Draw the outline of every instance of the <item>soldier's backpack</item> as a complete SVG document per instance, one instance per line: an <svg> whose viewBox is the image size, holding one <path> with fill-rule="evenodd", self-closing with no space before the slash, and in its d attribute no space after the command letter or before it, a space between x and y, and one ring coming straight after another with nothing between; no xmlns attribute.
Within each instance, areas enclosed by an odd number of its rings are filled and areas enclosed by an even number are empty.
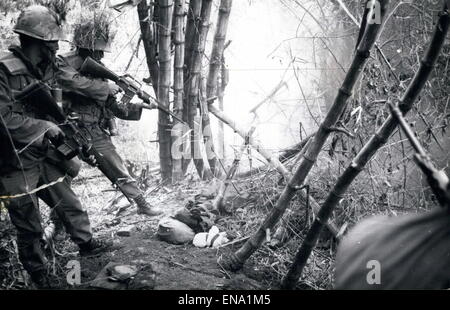
<svg viewBox="0 0 450 310"><path fill-rule="evenodd" d="M342 241L338 248L336 259L335 274L335 289L444 289L450 287L450 213L448 209L437 208L424 213L404 215L396 217L377 216L364 220L353 228Z"/></svg>

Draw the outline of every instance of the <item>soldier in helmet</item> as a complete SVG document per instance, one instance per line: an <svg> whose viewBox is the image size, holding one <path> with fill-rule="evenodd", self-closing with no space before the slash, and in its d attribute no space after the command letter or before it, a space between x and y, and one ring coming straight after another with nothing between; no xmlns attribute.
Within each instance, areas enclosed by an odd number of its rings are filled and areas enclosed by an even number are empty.
<svg viewBox="0 0 450 310"><path fill-rule="evenodd" d="M131 106L125 107L117 103L114 96L110 96L105 100L99 100L92 96L85 96L72 92L64 92L64 98L69 101L69 112L76 112L89 130L89 134L93 136L93 145L102 156L95 158L97 166L110 181L121 190L128 199L135 202L137 206L137 213L149 216L156 216L163 212L148 204L142 191L128 172L110 137L112 133L110 128L105 126L112 117L116 116L122 119L131 120L139 120L143 109ZM79 71L86 57L91 57L97 61L101 61L105 52L109 51L112 38L107 20L102 15L98 15L93 18L80 21L75 28L73 42L77 49L59 56L59 67L63 70L67 66ZM103 79L94 78L91 83L105 83ZM72 82L68 81L60 81L61 85ZM99 86L99 91L103 90Z"/></svg>
<svg viewBox="0 0 450 310"><path fill-rule="evenodd" d="M17 241L20 260L35 284L39 287L49 287L46 258L41 248L41 240L43 232L37 198L41 198L51 207L60 210L61 219L72 239L79 246L81 255L97 254L105 250L111 245L93 238L88 215L83 209L79 200L70 187L70 178L66 176L63 180L50 185L65 176L64 166L49 141L64 134L57 125L45 119L47 117L24 101L15 101L15 95L33 82L40 81L54 88L57 75L76 78L76 72L67 70L60 72L56 71L55 54L58 49L58 41L64 37L57 15L46 7L36 5L25 8L21 13L13 30L19 35L20 46L11 46L8 51L0 53L0 198L8 210L12 222L17 230ZM74 90L80 93L92 92L91 88ZM75 170L80 166L72 166Z"/></svg>

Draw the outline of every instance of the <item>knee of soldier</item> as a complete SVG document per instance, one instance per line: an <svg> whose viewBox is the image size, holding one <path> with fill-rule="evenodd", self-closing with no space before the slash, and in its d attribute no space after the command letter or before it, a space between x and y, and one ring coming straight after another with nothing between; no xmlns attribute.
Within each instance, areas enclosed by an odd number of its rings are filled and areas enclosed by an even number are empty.
<svg viewBox="0 0 450 310"><path fill-rule="evenodd" d="M0 207L3 207L7 209L10 213L15 211L20 212L21 205L22 206L32 204L37 204L37 198L33 195L26 195L18 197L14 197L14 195L10 195L10 197L5 199L0 200Z"/></svg>
<svg viewBox="0 0 450 310"><path fill-rule="evenodd" d="M77 158L75 157L70 160L64 161L62 164L62 169L66 172L64 173L68 175L72 178L75 178L79 174L81 167L81 161Z"/></svg>

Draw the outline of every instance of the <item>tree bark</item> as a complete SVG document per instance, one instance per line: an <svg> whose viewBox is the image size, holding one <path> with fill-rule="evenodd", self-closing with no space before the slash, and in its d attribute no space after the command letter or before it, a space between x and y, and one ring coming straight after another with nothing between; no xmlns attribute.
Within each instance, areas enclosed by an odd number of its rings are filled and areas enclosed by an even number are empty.
<svg viewBox="0 0 450 310"><path fill-rule="evenodd" d="M143 0L138 4L137 9L141 31L141 35L146 56L146 60L155 95L158 91L158 86L159 66L157 56L157 41L156 30L153 23L151 22L153 15L153 5L148 5L147 0Z"/></svg>
<svg viewBox="0 0 450 310"><path fill-rule="evenodd" d="M184 31L185 1L183 0L175 0L174 19L174 28L175 34L174 41L175 47L174 70L174 100L173 109L175 114L181 119L183 119L183 98L184 76ZM178 153L173 158L172 181L175 182L181 179L183 175L182 165L183 143L182 144L183 136L183 132L184 124L175 119L172 134L174 143L177 142L175 146L179 146L177 150L173 151Z"/></svg>
<svg viewBox="0 0 450 310"><path fill-rule="evenodd" d="M192 155L194 151L193 147L194 145L193 141L194 137L194 117L196 113L196 106L189 105L188 97L191 77L192 61L192 57L195 46L198 45L199 24L200 18L202 0L190 0L189 4L186 29L185 42L184 76L184 87L183 110L183 119L189 126L190 133L186 132L182 132L185 139L183 142L183 152L187 157L183 157L182 164L183 174L185 173L191 161Z"/></svg>
<svg viewBox="0 0 450 310"><path fill-rule="evenodd" d="M158 89L157 96L159 103L166 108L169 109L169 95L171 80L171 31L173 11L173 0L158 0L160 17L159 24L159 57L160 71L158 81ZM159 121L158 125L159 143L160 150L159 151L162 182L172 182L172 165L171 142L171 125L170 120L167 114L159 111Z"/></svg>
<svg viewBox="0 0 450 310"><path fill-rule="evenodd" d="M209 71L207 79L206 97L210 98L216 95L218 79L222 63L229 17L231 12L232 0L221 0L219 10L213 45L210 60ZM213 143L212 134L210 128L209 116L203 118L204 124L204 135L208 135L205 138L205 144L209 146L213 147ZM208 158L210 167L213 174L216 175L216 159L215 154L210 154L213 156ZM208 115L207 106L205 105L203 113Z"/></svg>
<svg viewBox="0 0 450 310"><path fill-rule="evenodd" d="M200 86L201 70L203 55L205 50L206 40L209 28L209 22L212 5L212 0L203 0L202 3L200 16L199 31L197 39L194 44L192 58L190 76L188 83L189 83L189 92L187 93L190 116L193 119L196 113L196 108L199 102L199 90ZM205 167L203 160L198 154L196 157L194 143L201 141L194 139L195 132L192 132L191 139L191 146L193 153L193 158L197 171L200 176L203 176ZM210 174L208 171L206 175Z"/></svg>

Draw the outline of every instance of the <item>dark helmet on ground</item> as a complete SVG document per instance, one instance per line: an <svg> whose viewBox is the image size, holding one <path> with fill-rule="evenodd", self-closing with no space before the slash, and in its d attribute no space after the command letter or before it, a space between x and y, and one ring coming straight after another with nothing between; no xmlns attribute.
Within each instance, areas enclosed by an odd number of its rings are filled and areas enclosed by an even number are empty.
<svg viewBox="0 0 450 310"><path fill-rule="evenodd" d="M37 5L32 5L21 11L16 24L13 30L16 33L28 36L37 39L45 41L53 41L64 40L64 33L57 15L49 9L43 6Z"/></svg>

